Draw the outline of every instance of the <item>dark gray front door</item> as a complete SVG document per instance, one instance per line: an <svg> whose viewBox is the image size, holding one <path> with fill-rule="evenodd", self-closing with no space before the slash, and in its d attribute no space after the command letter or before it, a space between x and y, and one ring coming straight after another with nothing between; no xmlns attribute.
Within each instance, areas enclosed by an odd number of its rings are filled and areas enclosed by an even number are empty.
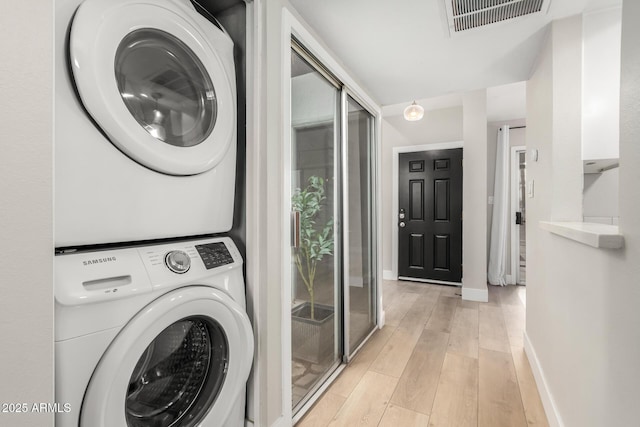
<svg viewBox="0 0 640 427"><path fill-rule="evenodd" d="M450 149L408 153L400 153L399 158L399 213L397 211L399 244L398 257L398 275L404 278L453 282L461 282L462 275L462 149Z"/></svg>

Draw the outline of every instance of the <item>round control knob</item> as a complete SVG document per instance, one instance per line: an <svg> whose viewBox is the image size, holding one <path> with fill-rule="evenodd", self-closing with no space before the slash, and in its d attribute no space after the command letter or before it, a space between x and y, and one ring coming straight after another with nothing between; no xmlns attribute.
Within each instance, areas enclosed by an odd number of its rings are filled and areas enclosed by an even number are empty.
<svg viewBox="0 0 640 427"><path fill-rule="evenodd" d="M188 271L190 267L190 258L186 252L178 250L174 250L166 254L165 258L165 262L168 268L175 273L182 274Z"/></svg>

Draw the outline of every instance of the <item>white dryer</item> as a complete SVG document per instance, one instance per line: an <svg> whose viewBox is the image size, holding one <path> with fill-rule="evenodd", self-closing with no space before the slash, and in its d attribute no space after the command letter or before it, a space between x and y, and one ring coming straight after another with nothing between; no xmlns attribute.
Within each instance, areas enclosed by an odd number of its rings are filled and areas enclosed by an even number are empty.
<svg viewBox="0 0 640 427"><path fill-rule="evenodd" d="M245 308L245 293L240 253L229 238L214 238L158 245L56 255L55 260L55 386L56 402L61 402L68 411L56 414L56 427L239 427L244 425L246 384L253 357L253 334Z"/></svg>
<svg viewBox="0 0 640 427"><path fill-rule="evenodd" d="M55 49L55 246L62 247L179 237L226 232L232 227L235 186L236 139L236 95L233 43L222 27L199 14L188 0L56 0Z"/></svg>

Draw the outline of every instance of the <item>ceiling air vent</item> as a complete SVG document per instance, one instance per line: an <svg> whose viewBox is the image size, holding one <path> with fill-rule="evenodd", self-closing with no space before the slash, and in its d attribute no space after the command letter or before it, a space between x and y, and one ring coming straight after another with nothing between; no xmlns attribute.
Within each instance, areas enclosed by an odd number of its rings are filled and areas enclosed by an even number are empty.
<svg viewBox="0 0 640 427"><path fill-rule="evenodd" d="M449 31L450 35L472 29L532 14L547 11L550 0L444 0L447 15Z"/></svg>

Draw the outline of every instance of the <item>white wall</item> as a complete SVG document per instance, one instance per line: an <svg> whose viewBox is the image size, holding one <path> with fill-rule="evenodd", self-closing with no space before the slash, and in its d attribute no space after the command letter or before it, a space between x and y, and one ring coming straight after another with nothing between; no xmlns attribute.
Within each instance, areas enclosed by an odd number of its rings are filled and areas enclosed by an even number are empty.
<svg viewBox="0 0 640 427"><path fill-rule="evenodd" d="M640 288L637 281L640 276L640 187L640 143L640 120L640 45L638 41L640 37L640 2L632 0L624 0L623 7L621 63L620 160L621 166L619 171L620 207L620 229L625 238L625 250L605 255L606 262L610 264L606 274L607 279L602 282L610 290L611 285L615 286L615 292L609 292L604 305L607 347L609 359L607 366L607 384L605 402L610 414L614 414L613 421L619 425L631 425L637 421L638 402L640 402L640 391L637 380L640 376L640 310Z"/></svg>
<svg viewBox="0 0 640 427"><path fill-rule="evenodd" d="M562 156L554 155L554 151L571 151L575 135L580 132L579 122L566 120L565 114L575 100L560 96L560 84L573 76L574 65L565 63L576 56L564 51L580 47L580 17L553 22L551 38L547 41L539 62L528 84L527 99L527 146L540 149L540 160L528 166L529 176L536 181L535 198L529 199L527 297L526 335L530 346L528 353L534 369L538 374L538 384L551 424L570 427L629 426L637 424L637 403L640 399L640 389L636 386L640 375L640 288L637 281L640 275L640 170L636 166L640 160L640 124L637 119L640 115L640 47L637 42L640 37L640 2L625 0L623 20L622 74L620 144L620 229L625 239L625 248L618 250L596 249L555 235L539 228L539 220L551 220L563 207L554 204L566 202L554 196L553 187L567 180L574 182L576 172L572 166L566 167ZM561 133L556 131L561 122L567 129Z"/></svg>
<svg viewBox="0 0 640 427"><path fill-rule="evenodd" d="M487 212L486 208L487 198L487 121L486 110L487 106L486 89L463 94L463 136L464 140L463 177L463 281L462 298L470 300L487 301L487 248L486 244L487 232Z"/></svg>
<svg viewBox="0 0 640 427"><path fill-rule="evenodd" d="M3 3L3 11L0 15L0 103L2 154L0 158L0 285L0 334L3 343L0 353L0 403L20 402L33 403L54 402L53 383L53 295L52 182L53 100L52 87L53 77L52 46L53 28L53 4L49 1L40 0L28 2L13 0ZM44 427L53 424L53 413L8 414L0 412L0 425Z"/></svg>
<svg viewBox="0 0 640 427"><path fill-rule="evenodd" d="M462 140L462 107L457 107L426 111L423 119L418 122L408 122L401 116L386 117L382 122L382 149L380 155L382 159L381 179L382 185L382 222L383 232L382 236L383 270L390 272L392 268L392 227L395 223L396 213L392 212L393 207L392 196L392 155L394 147L419 145L426 144L458 141Z"/></svg>
<svg viewBox="0 0 640 427"><path fill-rule="evenodd" d="M574 17L553 25L552 33L553 55L553 124L553 148L551 152L553 166L552 207L552 219L560 221L582 221L582 208L583 166L581 158L582 136L581 128L582 118L581 110L582 94L582 17Z"/></svg>
<svg viewBox="0 0 640 427"><path fill-rule="evenodd" d="M593 222L617 225L619 214L619 196L618 192L619 174L619 168L615 168L601 173L584 174L583 205L583 218L585 222Z"/></svg>

